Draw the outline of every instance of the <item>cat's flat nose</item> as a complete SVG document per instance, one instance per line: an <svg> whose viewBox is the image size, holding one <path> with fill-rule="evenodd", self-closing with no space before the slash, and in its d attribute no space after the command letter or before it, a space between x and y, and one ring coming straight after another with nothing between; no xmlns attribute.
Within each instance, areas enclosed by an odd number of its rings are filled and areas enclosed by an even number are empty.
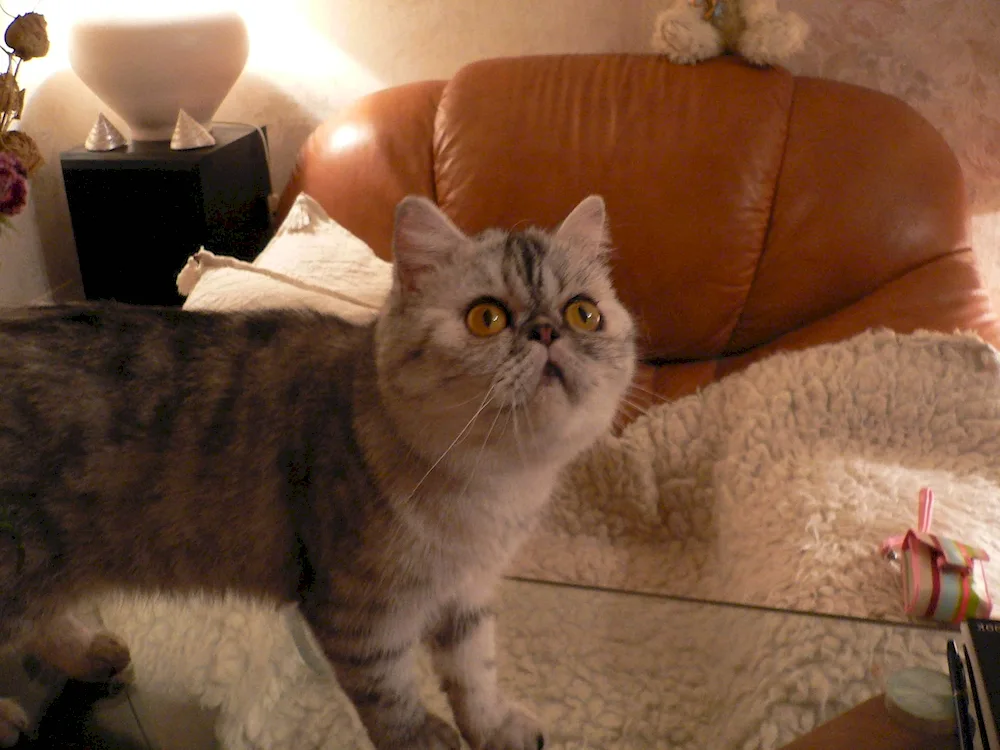
<svg viewBox="0 0 1000 750"><path fill-rule="evenodd" d="M553 326L547 323L542 323L533 326L529 333L529 340L538 341L547 346L551 346L552 342L559 338L559 333Z"/></svg>

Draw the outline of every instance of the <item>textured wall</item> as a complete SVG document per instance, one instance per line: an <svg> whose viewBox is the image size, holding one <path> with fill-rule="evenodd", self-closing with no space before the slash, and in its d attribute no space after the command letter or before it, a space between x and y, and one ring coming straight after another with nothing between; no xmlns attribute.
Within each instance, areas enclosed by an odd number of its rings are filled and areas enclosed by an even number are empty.
<svg viewBox="0 0 1000 750"><path fill-rule="evenodd" d="M446 77L467 61L490 56L553 52L647 52L654 16L669 0L511 0L478 3L471 0L288 0L282 3L238 2L250 25L252 52L248 68L221 108L217 119L267 124L272 141L272 172L276 189L285 183L300 142L318 122L358 95L388 85L431 77ZM854 82L892 93L910 102L939 128L959 155L966 173L974 212L973 237L1000 305L1000 222L992 215L1000 212L1000 5L993 0L856 0L846 3L817 0L781 0L782 7L799 11L814 27L809 48L788 65L793 71ZM101 105L67 68L65 49L68 25L79 11L79 0L46 0L38 8L48 16L54 48L49 57L24 65L21 78L30 91L24 126L41 144L50 161L34 181L31 209L17 219L17 231L0 236L0 302L10 304L46 297L55 289L57 298L78 294L78 274L58 162L58 152L81 142ZM9 11L29 10L28 0L7 0Z"/></svg>
<svg viewBox="0 0 1000 750"><path fill-rule="evenodd" d="M860 0L833 3L826 0L797 0L793 7L810 21L813 31L808 48L789 65L795 72L853 82L896 95L911 104L942 132L960 160L966 179L973 219L970 233L995 305L1000 310L1000 4L994 0Z"/></svg>

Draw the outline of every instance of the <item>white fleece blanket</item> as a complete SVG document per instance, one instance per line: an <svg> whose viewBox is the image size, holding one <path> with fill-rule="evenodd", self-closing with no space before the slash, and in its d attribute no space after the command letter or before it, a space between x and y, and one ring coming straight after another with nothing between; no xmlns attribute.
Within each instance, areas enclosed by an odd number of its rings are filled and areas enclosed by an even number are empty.
<svg viewBox="0 0 1000 750"><path fill-rule="evenodd" d="M918 488L931 485L938 499L933 529L1000 554L1000 360L996 351L974 337L921 333L904 337L880 330L840 343L772 357L686 398L654 408L616 437L607 437L568 472L547 518L517 560L515 573L523 577L902 621L898 568L877 555L878 543L914 524ZM738 609L683 611L661 600L581 592L510 583L504 589L501 623L507 687L540 709L557 748L777 747L876 690L884 672L917 662L940 667L944 637L907 628L891 629L819 618L750 614ZM227 748L366 748L353 715L320 664L310 670L307 638L296 645L288 614L245 602L149 601L121 598L104 603L103 619L132 643L140 686L189 695L220 709L219 734ZM427 680L432 705L443 706Z"/></svg>
<svg viewBox="0 0 1000 750"><path fill-rule="evenodd" d="M932 531L1000 553L1000 360L995 349L975 337L922 332L904 337L889 331L873 331L841 343L773 356L696 394L656 408L626 428L622 435L605 439L570 471L539 534L521 554L514 572L525 577L869 618L903 619L899 569L875 553L882 540L916 525L918 489L930 485L936 497ZM987 567L987 577L996 591L1000 560Z"/></svg>

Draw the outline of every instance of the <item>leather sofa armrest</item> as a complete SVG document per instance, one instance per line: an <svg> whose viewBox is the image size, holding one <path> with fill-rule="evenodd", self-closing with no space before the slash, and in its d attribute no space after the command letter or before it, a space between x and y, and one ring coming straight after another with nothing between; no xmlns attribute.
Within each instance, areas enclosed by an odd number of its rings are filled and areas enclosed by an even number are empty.
<svg viewBox="0 0 1000 750"><path fill-rule="evenodd" d="M661 402L691 394L727 375L739 371L772 354L845 340L872 328L889 328L903 334L923 329L941 331L962 331L977 335L993 346L1000 347L1000 325L992 309L987 290L982 285L973 250L966 248L941 257L911 270L852 304L815 322L739 354L711 360L639 365L634 381L635 387L629 397L633 405L623 408L619 424L630 421L642 410Z"/></svg>

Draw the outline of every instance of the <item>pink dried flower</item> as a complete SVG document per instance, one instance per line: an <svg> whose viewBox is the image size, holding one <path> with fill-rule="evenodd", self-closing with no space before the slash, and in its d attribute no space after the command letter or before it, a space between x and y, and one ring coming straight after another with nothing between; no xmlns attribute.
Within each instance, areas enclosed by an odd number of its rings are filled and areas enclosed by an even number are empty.
<svg viewBox="0 0 1000 750"><path fill-rule="evenodd" d="M0 152L0 215L11 216L19 214L24 208L27 202L28 187L26 170L19 158L8 152Z"/></svg>

